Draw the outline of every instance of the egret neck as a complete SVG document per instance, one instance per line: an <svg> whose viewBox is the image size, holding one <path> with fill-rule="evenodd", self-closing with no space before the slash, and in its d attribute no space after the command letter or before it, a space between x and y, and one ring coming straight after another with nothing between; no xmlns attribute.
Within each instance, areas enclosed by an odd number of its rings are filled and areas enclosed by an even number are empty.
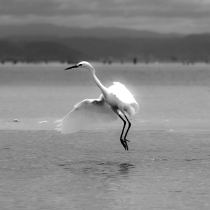
<svg viewBox="0 0 210 210"><path fill-rule="evenodd" d="M99 80L95 74L95 69L93 67L89 67L88 69L91 73L94 80L97 86L99 87L103 94L105 98L108 96L108 90Z"/></svg>

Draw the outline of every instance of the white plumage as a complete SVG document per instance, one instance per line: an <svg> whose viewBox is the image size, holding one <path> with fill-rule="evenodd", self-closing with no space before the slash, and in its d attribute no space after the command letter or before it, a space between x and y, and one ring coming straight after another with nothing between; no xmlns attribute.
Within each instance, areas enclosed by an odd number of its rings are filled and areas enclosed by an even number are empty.
<svg viewBox="0 0 210 210"><path fill-rule="evenodd" d="M124 85L119 82L113 82L113 85L108 88L108 89L112 95L113 94L119 101L119 103L123 103L126 104L128 109L127 109L126 113L130 116L134 116L137 112L138 114L139 106L134 97L131 93ZM130 110L130 114L129 112Z"/></svg>
<svg viewBox="0 0 210 210"><path fill-rule="evenodd" d="M117 116L113 111L110 106L106 103L104 99L97 99L99 100L93 99L86 99L74 105L74 109L70 112L62 119L60 124L57 126L57 130L61 131L62 134L68 134L76 132L82 129L88 125L90 125L100 123L107 123L112 122L117 119Z"/></svg>
<svg viewBox="0 0 210 210"><path fill-rule="evenodd" d="M95 75L95 71L93 67L87 62L83 61L74 66L68 68L64 70L66 70L74 68L83 67L89 70L91 73L95 82L102 92L102 95L100 95L99 99L86 99L76 104L71 112L70 112L61 120L59 122L56 129L63 134L68 134L76 132L84 128L85 126L98 123L107 123L111 122L115 120L119 117L123 120L124 124L120 139L122 144L127 151L128 149L127 141L126 137L131 124L127 117L128 116L132 116L137 113L139 108L138 104L128 89L122 84L118 82L114 82L113 85L108 88L104 87ZM123 134L126 123L126 119L128 123L128 128L123 139ZM122 119L124 115L125 119Z"/></svg>

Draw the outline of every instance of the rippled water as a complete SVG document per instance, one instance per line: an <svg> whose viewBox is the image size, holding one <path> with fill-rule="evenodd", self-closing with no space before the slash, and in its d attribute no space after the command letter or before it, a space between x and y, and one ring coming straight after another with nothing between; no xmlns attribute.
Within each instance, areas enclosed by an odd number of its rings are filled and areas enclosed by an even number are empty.
<svg viewBox="0 0 210 210"><path fill-rule="evenodd" d="M2 131L0 135L1 142L0 165L0 179L1 183L0 192L0 200L2 208L13 209L209 209L210 181L210 132L195 133L187 132L178 132L154 131L150 130L144 131L133 130L130 135L131 142L129 143L130 149L127 153L119 143L119 137L120 129L113 130L108 133L104 131L87 131L71 136L61 136L57 133L53 131Z"/></svg>
<svg viewBox="0 0 210 210"><path fill-rule="evenodd" d="M56 125L52 122L67 113L75 103L84 98L97 98L100 92L93 84L90 77L82 71L72 72L64 77L63 66L18 66L18 70L11 66L1 66L0 89L1 96L0 113L1 119L0 128L0 205L2 209L77 209L92 210L127 209L131 210L142 209L210 209L210 133L209 129L210 121L209 71L208 66L200 65L191 66L171 65L162 65L134 66L131 73L126 72L127 66L113 66L114 70L107 66L97 66L100 79L107 85L118 78L127 84L135 95L140 104L140 113L132 122L132 127L128 135L130 151L125 151L119 141L122 125L121 120L109 125L98 125L90 127L83 131L70 135L61 135L52 129ZM39 124L37 118L47 119L48 123ZM19 124L11 121L14 117L20 120ZM32 118L35 123L31 124ZM109 70L104 71L105 67Z"/></svg>

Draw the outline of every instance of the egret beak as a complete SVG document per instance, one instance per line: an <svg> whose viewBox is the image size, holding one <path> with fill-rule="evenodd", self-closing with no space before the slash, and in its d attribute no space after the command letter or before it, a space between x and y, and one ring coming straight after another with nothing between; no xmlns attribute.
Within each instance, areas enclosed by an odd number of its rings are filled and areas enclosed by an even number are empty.
<svg viewBox="0 0 210 210"><path fill-rule="evenodd" d="M74 65L74 66L69 67L64 70L69 70L74 68L78 68L78 65Z"/></svg>

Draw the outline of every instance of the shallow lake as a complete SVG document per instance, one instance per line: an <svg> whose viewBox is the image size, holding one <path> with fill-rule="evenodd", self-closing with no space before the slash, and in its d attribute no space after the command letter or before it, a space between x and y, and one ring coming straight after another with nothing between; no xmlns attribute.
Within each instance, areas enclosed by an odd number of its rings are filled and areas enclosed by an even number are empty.
<svg viewBox="0 0 210 210"><path fill-rule="evenodd" d="M95 63L96 73L105 86L109 86L114 81L122 82L131 90L140 106L140 110L137 116L131 120L132 127L128 135L130 151L125 151L120 143L119 138L123 123L119 120L110 124L93 125L80 132L69 135L62 135L55 131L55 120L61 118L71 110L74 104L86 98L98 98L100 92L94 83L88 71L84 70L63 71L66 65L57 64L17 65L8 64L0 66L0 92L1 98L0 111L0 202L3 209L83 209L88 210L107 209L209 209L210 183L210 91L210 66L202 64L186 66L179 64L137 64L122 64L104 65ZM16 118L20 122L13 122Z"/></svg>

